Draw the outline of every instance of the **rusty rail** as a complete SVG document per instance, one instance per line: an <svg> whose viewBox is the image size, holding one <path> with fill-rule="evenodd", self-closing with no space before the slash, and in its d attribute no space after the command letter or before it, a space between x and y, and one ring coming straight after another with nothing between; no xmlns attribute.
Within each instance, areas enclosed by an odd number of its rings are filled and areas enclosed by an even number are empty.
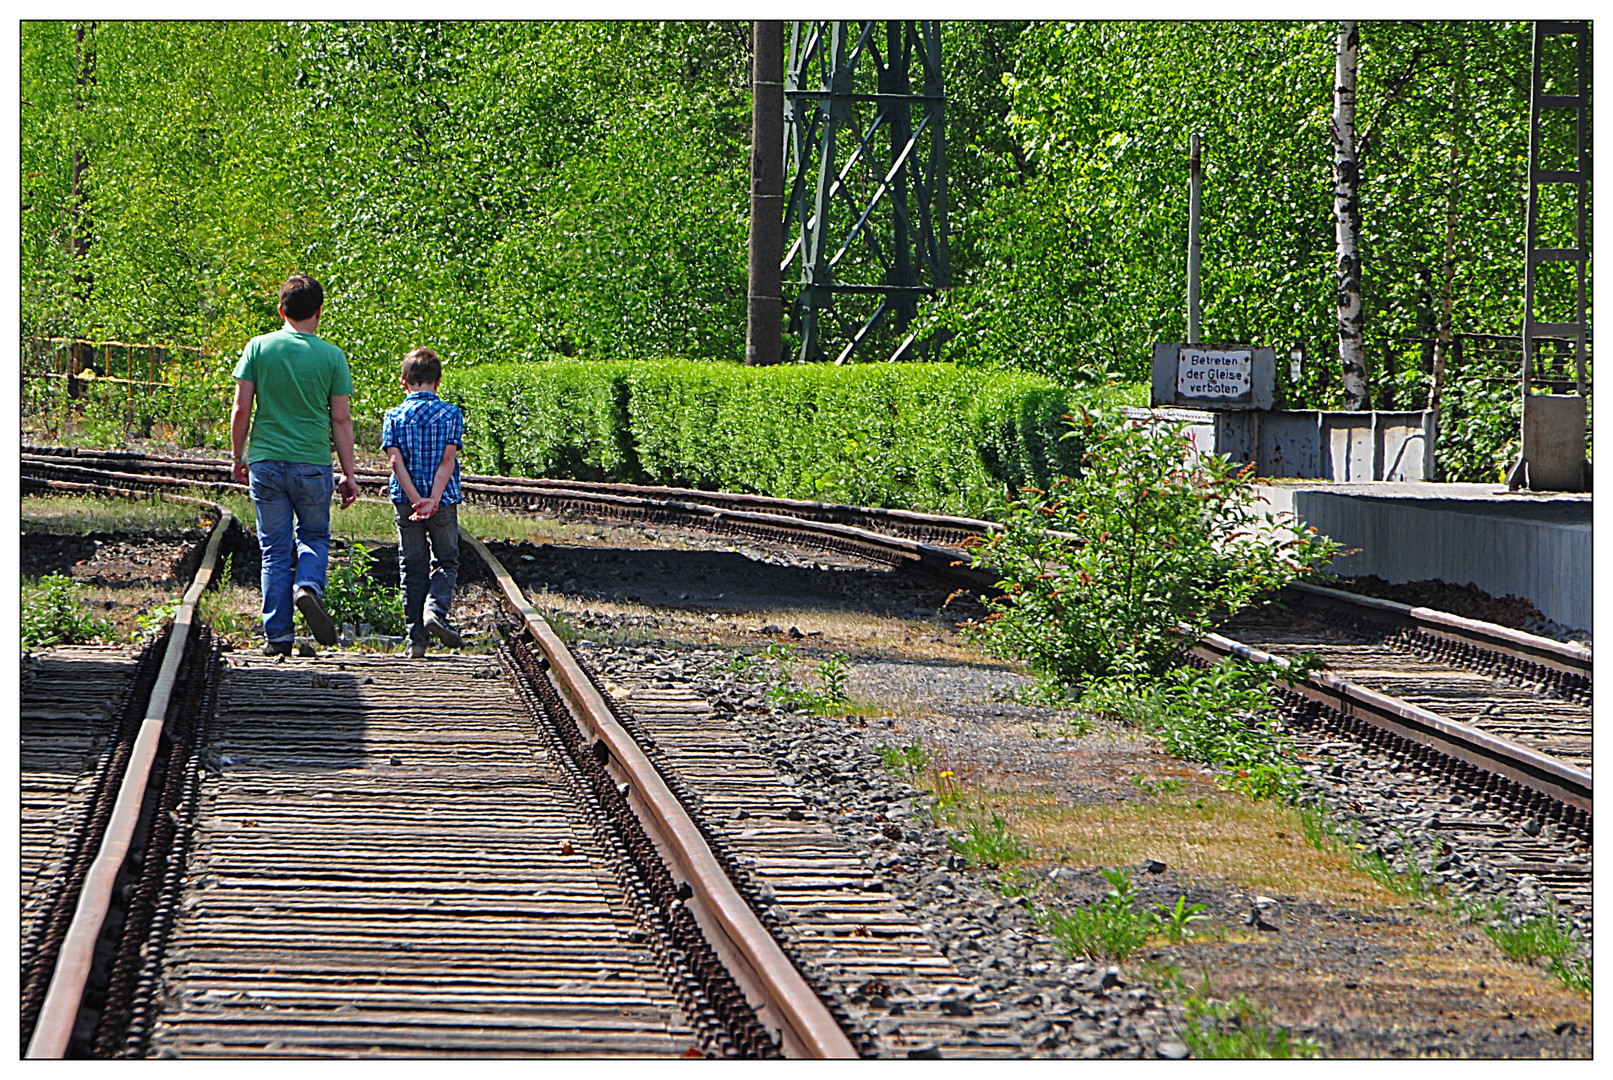
<svg viewBox="0 0 1613 1080"><path fill-rule="evenodd" d="M506 599L549 661L551 675L583 731L603 744L621 780L629 786L628 800L669 863L678 869L691 886L690 909L766 1026L779 1028L788 1054L813 1058L852 1058L858 1056L846 1034L735 888L690 817L642 749L613 716L605 701L553 629L530 605L511 576L480 540L462 528L460 537L484 559Z"/></svg>
<svg viewBox="0 0 1613 1080"><path fill-rule="evenodd" d="M199 597L210 582L222 540L234 517L226 508L218 507L220 517L207 543L202 563L176 614L155 683L104 836L88 872L62 946L26 1055L30 1058L62 1058L66 1052L77 1018L100 934L111 906L115 884L132 842L162 734L169 703L184 655Z"/></svg>
<svg viewBox="0 0 1613 1080"><path fill-rule="evenodd" d="M1593 809L1592 773L1472 726L1457 722L1401 700L1323 673L1313 671L1306 678L1288 683L1293 693L1334 711L1509 780L1542 795L1591 814ZM1209 634L1188 652L1211 663L1229 656L1288 668L1289 661L1217 634Z"/></svg>
<svg viewBox="0 0 1613 1080"><path fill-rule="evenodd" d="M1287 589L1328 606L1354 613L1362 613L1375 620L1411 628L1423 634L1494 653L1518 662L1565 675L1589 685L1593 669L1593 650L1571 643L1564 643L1480 620L1466 618L1435 610L1303 583L1295 583Z"/></svg>

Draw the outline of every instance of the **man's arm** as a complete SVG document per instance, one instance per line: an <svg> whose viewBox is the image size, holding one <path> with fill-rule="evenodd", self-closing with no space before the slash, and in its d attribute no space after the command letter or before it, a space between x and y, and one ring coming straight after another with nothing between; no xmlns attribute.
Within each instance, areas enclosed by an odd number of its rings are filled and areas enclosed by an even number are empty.
<svg viewBox="0 0 1613 1080"><path fill-rule="evenodd" d="M341 506L345 509L358 498L358 487L355 476L354 435L348 395L331 395L329 399L332 432L343 476L339 486L342 494Z"/></svg>
<svg viewBox="0 0 1613 1080"><path fill-rule="evenodd" d="M388 446L384 448L394 475L398 481L401 489L412 506L417 506L422 502L422 498L414 485L399 448L394 446Z"/></svg>
<svg viewBox="0 0 1613 1080"><path fill-rule="evenodd" d="M418 506L416 512L412 517L415 520L424 520L432 516L438 508L443 494L449 481L453 476L458 447L451 443L445 446L443 455L433 479L431 494L423 505Z"/></svg>
<svg viewBox="0 0 1613 1080"><path fill-rule="evenodd" d="M255 393L255 384L252 380L238 379L235 397L230 416L230 425L233 457L232 478L236 483L245 484L249 482L249 472L245 460L245 453Z"/></svg>

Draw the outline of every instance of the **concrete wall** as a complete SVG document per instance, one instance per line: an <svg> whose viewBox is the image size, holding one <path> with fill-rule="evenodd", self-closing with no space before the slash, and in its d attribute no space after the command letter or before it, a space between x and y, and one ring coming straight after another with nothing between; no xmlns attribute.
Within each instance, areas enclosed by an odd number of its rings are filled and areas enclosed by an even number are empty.
<svg viewBox="0 0 1613 1080"><path fill-rule="evenodd" d="M1433 475L1432 433L1433 415L1427 412L1342 412L1254 410L1244 411L1174 408L1151 409L1153 417L1184 423L1196 449L1222 454L1237 462L1254 461L1260 477L1326 480L1342 482L1426 480ZM1150 415L1146 410L1128 409L1130 415Z"/></svg>
<svg viewBox="0 0 1613 1080"><path fill-rule="evenodd" d="M1437 578L1460 586L1471 582L1493 596L1516 595L1529 599L1548 617L1561 624L1593 633L1593 556L1590 500L1543 500L1468 489L1482 485L1395 485L1409 490L1399 496L1389 487L1362 492L1363 484L1344 491L1299 485L1261 485L1260 492L1275 510L1292 510L1304 523L1359 552L1334 559L1333 570L1342 575L1375 575L1393 583ZM1468 497L1448 497L1452 489Z"/></svg>

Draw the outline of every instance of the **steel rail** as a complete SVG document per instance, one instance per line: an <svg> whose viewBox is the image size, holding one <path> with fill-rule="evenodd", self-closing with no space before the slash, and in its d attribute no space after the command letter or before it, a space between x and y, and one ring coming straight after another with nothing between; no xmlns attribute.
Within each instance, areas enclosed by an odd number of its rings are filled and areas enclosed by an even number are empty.
<svg viewBox="0 0 1613 1080"><path fill-rule="evenodd" d="M482 491L497 493L500 488L521 495L553 496L592 505L611 513L648 514L672 514L700 527L717 530L754 529L773 534L811 534L865 553L875 553L891 563L908 564L980 591L996 587L997 575L968 566L968 555L961 551L840 522L710 505L701 501L676 500L602 492L588 488L527 488L521 485L482 485ZM60 464L48 459L34 459L45 469L72 474L97 474L123 484L154 484L164 488L196 485L226 487L223 481L154 476ZM910 521L923 521L923 515L902 511ZM846 513L861 513L864 508L833 508ZM685 495L706 495L677 488L667 488ZM461 482L462 489L473 496L477 489ZM50 480L25 478L34 484L50 484ZM963 523L970 519L943 519ZM831 506L824 502L806 506Z"/></svg>
<svg viewBox="0 0 1613 1080"><path fill-rule="evenodd" d="M201 564L174 617L173 626L138 734L101 844L89 868L79 899L58 955L57 962L26 1054L28 1058L60 1058L65 1055L74 1029L99 938L110 908L116 882L133 840L159 746L170 699L185 651L199 598L211 580L222 538L234 519L228 508L216 507L221 515L211 534Z"/></svg>
<svg viewBox="0 0 1613 1080"><path fill-rule="evenodd" d="M1514 781L1590 813L1592 808L1590 773L1533 750L1367 688L1317 672L1308 681L1295 682L1293 690L1317 702ZM843 524L712 506L680 499L654 499L603 492L594 486L572 481L537 482L498 477L497 487L579 499L606 509L677 514L713 528L740 526L772 531L818 534L865 550L873 548L975 589L994 587L994 574L968 566L958 551ZM1303 594L1402 620L1424 631L1502 653L1589 680L1590 651L1445 613L1304 585L1291 587ZM1267 653L1212 633L1191 651L1211 662L1229 654L1266 659ZM687 492L702 497L712 493Z"/></svg>
<svg viewBox="0 0 1613 1080"><path fill-rule="evenodd" d="M693 891L689 908L765 1024L780 1029L785 1050L794 1056L816 1058L855 1058L857 1052L830 1012L778 945L730 880L693 821L639 745L612 715L609 707L558 635L528 602L508 572L481 540L461 527L460 537L479 554L495 577L507 603L518 615L550 663L549 672L585 733L601 742L629 789L628 798L666 859L679 870Z"/></svg>
<svg viewBox="0 0 1613 1080"><path fill-rule="evenodd" d="M1303 583L1295 583L1287 588L1298 594L1316 599L1330 606L1373 613L1379 620L1410 627L1457 643L1470 645L1589 680L1592 676L1593 650L1571 643L1564 643L1484 621L1471 619L1440 611Z"/></svg>
<svg viewBox="0 0 1613 1080"><path fill-rule="evenodd" d="M999 523L959 516L931 514L897 508L863 507L763 495L660 486L466 473L462 474L461 485L467 494L516 495L526 492L549 494L573 493L577 495L602 494L683 501L811 519L847 523L856 521L884 523L896 528L923 529L981 535L1002 529ZM23 461L58 468L75 468L65 462L102 461L133 466L144 464L201 477L229 476L230 462L220 459L201 459L123 451L81 451L54 453L55 448L25 444L22 448ZM360 467L354 475L362 486L385 486L391 477L390 471Z"/></svg>
<svg viewBox="0 0 1613 1080"><path fill-rule="evenodd" d="M1593 810L1592 773L1552 757L1390 696L1320 672L1310 672L1304 679L1288 681L1288 686L1302 697L1458 760L1512 780L1532 790L1591 814ZM1289 661L1212 632L1187 651L1191 654L1212 663L1229 656L1288 668Z"/></svg>

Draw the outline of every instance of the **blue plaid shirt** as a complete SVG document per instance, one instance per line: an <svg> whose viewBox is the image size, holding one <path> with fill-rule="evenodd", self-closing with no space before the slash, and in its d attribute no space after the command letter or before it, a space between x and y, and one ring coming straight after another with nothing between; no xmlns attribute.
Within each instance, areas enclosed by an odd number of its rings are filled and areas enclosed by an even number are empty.
<svg viewBox="0 0 1613 1080"><path fill-rule="evenodd" d="M459 407L442 401L432 391L409 392L403 403L387 411L384 418L381 443L383 451L390 447L398 448L415 487L422 497L429 497L436 472L448 443L463 449L463 418ZM443 493L441 506L460 503L460 466L456 457L453 473ZM389 493L394 503L408 503L395 474L390 482Z"/></svg>

